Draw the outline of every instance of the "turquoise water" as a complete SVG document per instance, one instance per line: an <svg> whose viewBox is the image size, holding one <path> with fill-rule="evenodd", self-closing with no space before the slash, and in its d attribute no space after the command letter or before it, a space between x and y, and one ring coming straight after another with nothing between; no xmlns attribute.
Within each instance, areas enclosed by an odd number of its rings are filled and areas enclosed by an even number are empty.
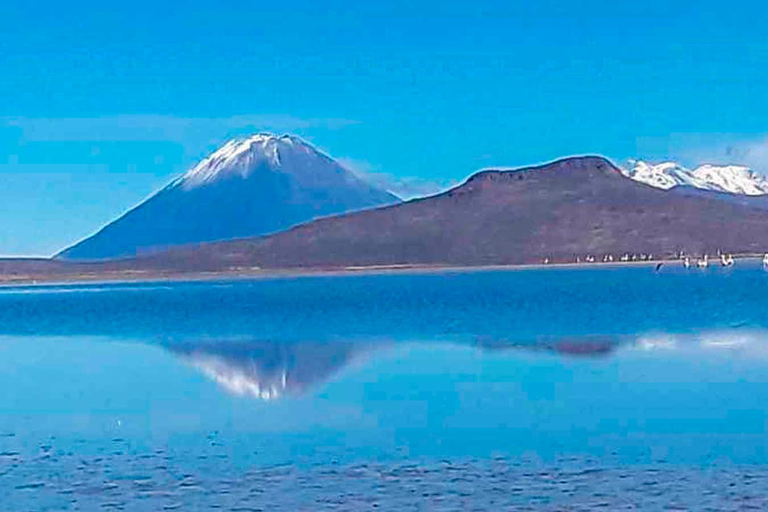
<svg viewBox="0 0 768 512"><path fill-rule="evenodd" d="M645 508L726 496L733 481L741 499L766 480L768 389L768 274L758 266L743 265L728 270L688 271L667 265L657 273L651 267L524 270L290 278L243 281L0 288L0 487L13 496L0 510L121 508L126 510L201 509L231 499L230 508L282 510L331 508L366 509L376 504L394 509L428 503L438 509L524 505L540 497L540 507L557 509L560 498L580 499L586 510L603 498L612 507L631 494ZM444 487L447 475L476 483ZM346 484L350 493L343 502L332 502ZM389 488L396 481L409 492L401 496ZM556 487L539 473L558 475ZM658 474L684 475L683 482ZM511 492L525 480L524 491Z"/></svg>

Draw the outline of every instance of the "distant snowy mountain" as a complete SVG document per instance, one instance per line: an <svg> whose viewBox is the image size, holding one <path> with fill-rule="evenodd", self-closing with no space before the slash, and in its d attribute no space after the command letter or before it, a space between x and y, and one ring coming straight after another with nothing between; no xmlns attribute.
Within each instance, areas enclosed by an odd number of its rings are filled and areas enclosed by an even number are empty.
<svg viewBox="0 0 768 512"><path fill-rule="evenodd" d="M396 203L400 200L391 193L368 184L305 141L295 136L263 133L246 138L230 141L204 159L188 172L92 236L61 252L57 257L65 259L92 260L131 256L179 245L254 236L280 231L314 218Z"/></svg>
<svg viewBox="0 0 768 512"><path fill-rule="evenodd" d="M678 186L685 186L699 189L732 194L754 196L768 194L768 180L749 168L743 166L729 165L725 166L703 165L691 170L673 162L665 162L657 164L652 164L638 160L630 162L630 167L621 170L626 176L637 181L642 182L657 188L668 189Z"/></svg>
<svg viewBox="0 0 768 512"><path fill-rule="evenodd" d="M725 166L703 165L693 171L694 176L710 185L711 189L735 194L754 195L762 195L768 193L768 180L747 167L731 165Z"/></svg>

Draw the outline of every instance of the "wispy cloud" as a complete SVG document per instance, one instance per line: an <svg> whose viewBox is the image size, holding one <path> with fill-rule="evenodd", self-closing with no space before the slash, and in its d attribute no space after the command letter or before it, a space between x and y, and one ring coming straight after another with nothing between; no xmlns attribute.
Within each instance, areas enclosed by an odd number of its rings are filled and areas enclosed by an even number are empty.
<svg viewBox="0 0 768 512"><path fill-rule="evenodd" d="M735 134L675 134L666 138L642 139L638 140L638 157L658 160L665 159L679 161L689 166L695 166L703 164L732 164L745 165L768 176L768 134L757 136L746 136Z"/></svg>
<svg viewBox="0 0 768 512"><path fill-rule="evenodd" d="M218 118L184 117L148 114L144 115L123 115L96 117L50 118L22 117L0 117L0 162L21 163L135 163L145 160L172 163L179 172L232 137L263 131L307 135L320 131L337 130L360 123L354 120L339 118L303 118L287 115L244 115Z"/></svg>
<svg viewBox="0 0 768 512"><path fill-rule="evenodd" d="M124 115L97 117L65 118L0 117L0 126L17 127L23 132L24 139L34 141L74 141L93 140L124 141L163 140L182 142L202 132L210 134L230 133L234 131L257 131L261 130L290 131L317 128L333 130L360 123L358 121L341 118L303 118L287 115L244 115L216 118L192 117L183 117L147 114L148 115Z"/></svg>
<svg viewBox="0 0 768 512"><path fill-rule="evenodd" d="M457 180L433 180L412 176L399 176L382 171L381 167L362 160L343 157L337 159L342 165L366 181L376 186L388 190L405 200L433 195L451 188L459 184Z"/></svg>
<svg viewBox="0 0 768 512"><path fill-rule="evenodd" d="M698 160L698 163L729 164L738 164L748 166L764 174L768 173L768 135L760 138L743 140L733 140L692 148L689 152L692 159Z"/></svg>
<svg viewBox="0 0 768 512"><path fill-rule="evenodd" d="M768 135L761 140L749 141L740 144L727 146L724 151L726 157L738 160L758 171L768 175Z"/></svg>

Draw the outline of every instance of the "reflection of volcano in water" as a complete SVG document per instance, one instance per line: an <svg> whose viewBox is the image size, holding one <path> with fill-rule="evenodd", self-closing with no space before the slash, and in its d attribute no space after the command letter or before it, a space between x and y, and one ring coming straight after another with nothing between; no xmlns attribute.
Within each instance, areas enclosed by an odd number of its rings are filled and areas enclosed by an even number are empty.
<svg viewBox="0 0 768 512"><path fill-rule="evenodd" d="M326 380L351 362L353 356L371 348L368 344L341 342L305 342L295 343L267 341L210 341L203 343L177 343L165 345L168 350L201 371L229 392L238 395L270 400L287 395L299 395L315 384Z"/></svg>
<svg viewBox="0 0 768 512"><path fill-rule="evenodd" d="M392 344L341 341L323 342L285 342L250 340L233 341L229 340L192 342L164 344L165 348L206 375L232 394L270 400L286 396L303 394L313 387L327 380L347 366L357 357L375 352ZM603 337L585 337L581 338L565 338L523 343L505 340L479 338L471 345L484 351L495 352L525 351L530 352L548 352L570 357L592 357L607 356L623 344L618 339ZM450 345L462 345L457 341Z"/></svg>

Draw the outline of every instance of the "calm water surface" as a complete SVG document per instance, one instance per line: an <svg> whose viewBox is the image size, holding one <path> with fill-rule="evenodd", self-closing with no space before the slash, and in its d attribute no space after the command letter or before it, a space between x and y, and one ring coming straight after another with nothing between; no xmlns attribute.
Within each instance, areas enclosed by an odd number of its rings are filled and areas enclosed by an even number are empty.
<svg viewBox="0 0 768 512"><path fill-rule="evenodd" d="M744 263L733 270L686 271L666 265L659 273L650 268L463 272L270 279L252 281L24 287L0 289L0 497L0 510L192 510L445 509L659 509L765 509L768 468L768 272Z"/></svg>

